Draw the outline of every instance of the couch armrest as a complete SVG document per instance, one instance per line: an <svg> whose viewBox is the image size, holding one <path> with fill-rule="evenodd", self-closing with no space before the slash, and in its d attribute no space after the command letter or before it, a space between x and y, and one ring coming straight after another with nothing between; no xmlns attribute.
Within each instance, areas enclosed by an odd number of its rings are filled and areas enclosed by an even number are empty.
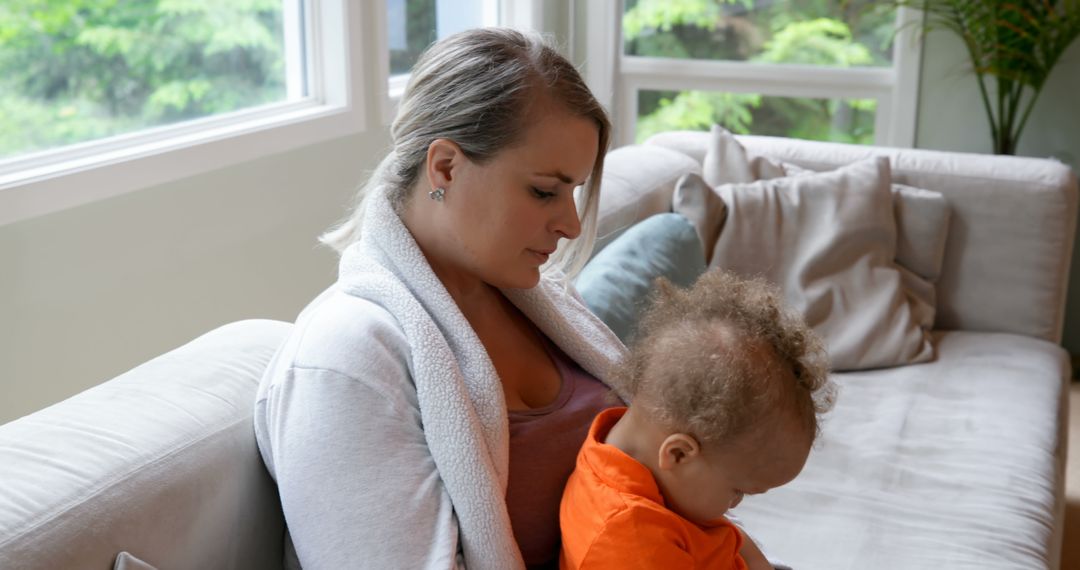
<svg viewBox="0 0 1080 570"><path fill-rule="evenodd" d="M255 392L263 370L292 325L278 321L254 320L227 324L120 376L48 408L0 426L0 568L111 568L118 552L125 550L161 568L280 568L284 525L275 487L258 454L252 421Z"/></svg>

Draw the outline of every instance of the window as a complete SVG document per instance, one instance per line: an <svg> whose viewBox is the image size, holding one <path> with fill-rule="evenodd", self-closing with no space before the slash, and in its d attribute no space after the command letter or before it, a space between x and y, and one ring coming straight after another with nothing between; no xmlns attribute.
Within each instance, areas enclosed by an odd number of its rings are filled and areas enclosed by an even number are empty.
<svg viewBox="0 0 1080 570"><path fill-rule="evenodd" d="M386 49L378 44L377 12L371 5L343 0L7 0L0 5L0 225L363 130L363 86L368 79L363 54Z"/></svg>
<svg viewBox="0 0 1080 570"><path fill-rule="evenodd" d="M757 93L741 93L698 91L683 91L679 92L640 90L638 94L638 113L634 141L639 143L659 132L674 130L707 130L714 124L720 124L734 133L763 135L864 144L874 143L875 99L812 98L764 96Z"/></svg>
<svg viewBox="0 0 1080 570"><path fill-rule="evenodd" d="M301 22L300 4L283 5L281 0L203 2L195 0L160 0L156 2L41 2L37 0L9 0L0 11L0 159L284 101L298 101L307 94L303 68L303 29L288 34L291 41L286 45L285 23Z"/></svg>
<svg viewBox="0 0 1080 570"><path fill-rule="evenodd" d="M607 87L616 116L617 140L623 144L642 141L661 130L706 130L716 122L734 132L869 144L911 146L914 136L918 49L907 22L913 14L867 0L627 0L611 4L606 15L594 7L589 18L607 17L614 23L603 49L597 41L591 46L589 61L611 61L611 78L589 71L590 78Z"/></svg>
<svg viewBox="0 0 1080 570"><path fill-rule="evenodd" d="M500 0L386 0L389 54L390 93L392 98L399 97L407 81L409 72L422 52L432 43L455 33L473 28L497 25L500 21Z"/></svg>
<svg viewBox="0 0 1080 570"><path fill-rule="evenodd" d="M391 116L395 87L399 95L418 54L432 41L470 27L499 24L544 30L544 4L538 0L123 0L5 0L0 3L0 191L0 225L29 218L370 129L383 129ZM376 101L370 116L365 100Z"/></svg>

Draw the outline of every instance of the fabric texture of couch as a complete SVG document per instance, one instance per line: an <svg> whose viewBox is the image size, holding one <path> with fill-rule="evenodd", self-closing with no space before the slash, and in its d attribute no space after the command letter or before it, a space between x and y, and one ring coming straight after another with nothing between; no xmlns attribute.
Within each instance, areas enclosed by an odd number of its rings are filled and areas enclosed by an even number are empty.
<svg viewBox="0 0 1080 570"><path fill-rule="evenodd" d="M1047 160L854 146L761 137L739 137L748 150L813 170L829 170L873 156L888 157L894 182L941 192L950 204L951 220L937 294L933 362L834 374L841 393L803 474L790 485L743 501L736 513L768 550L797 569L934 568L1057 568L1062 535L1064 504L1064 463L1069 363L1060 341L1077 206L1076 179L1068 168ZM122 550L158 568L281 568L283 523L273 484L261 463L252 431L252 405L259 376L291 325L274 321L244 321L226 325L97 387L41 411L0 426L0 569L111 568ZM686 173L701 174L708 133L657 134L647 144L614 149L607 160L601 205L600 246L607 245L637 222L670 210L675 184Z"/></svg>

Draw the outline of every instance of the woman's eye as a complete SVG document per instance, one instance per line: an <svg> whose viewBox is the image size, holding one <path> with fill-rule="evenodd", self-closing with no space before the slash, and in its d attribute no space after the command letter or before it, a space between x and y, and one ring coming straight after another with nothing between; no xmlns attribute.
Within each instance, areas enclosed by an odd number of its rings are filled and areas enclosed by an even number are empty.
<svg viewBox="0 0 1080 570"><path fill-rule="evenodd" d="M531 186L532 193L538 198L547 200L556 196L556 194L552 192L547 192Z"/></svg>

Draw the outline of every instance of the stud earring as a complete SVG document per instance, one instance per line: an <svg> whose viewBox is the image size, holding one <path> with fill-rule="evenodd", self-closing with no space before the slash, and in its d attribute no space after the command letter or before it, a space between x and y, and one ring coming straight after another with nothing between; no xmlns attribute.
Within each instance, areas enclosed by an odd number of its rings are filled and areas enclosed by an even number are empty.
<svg viewBox="0 0 1080 570"><path fill-rule="evenodd" d="M444 198L445 192L445 188L439 187L429 193L429 197L433 200L438 202L442 202Z"/></svg>

